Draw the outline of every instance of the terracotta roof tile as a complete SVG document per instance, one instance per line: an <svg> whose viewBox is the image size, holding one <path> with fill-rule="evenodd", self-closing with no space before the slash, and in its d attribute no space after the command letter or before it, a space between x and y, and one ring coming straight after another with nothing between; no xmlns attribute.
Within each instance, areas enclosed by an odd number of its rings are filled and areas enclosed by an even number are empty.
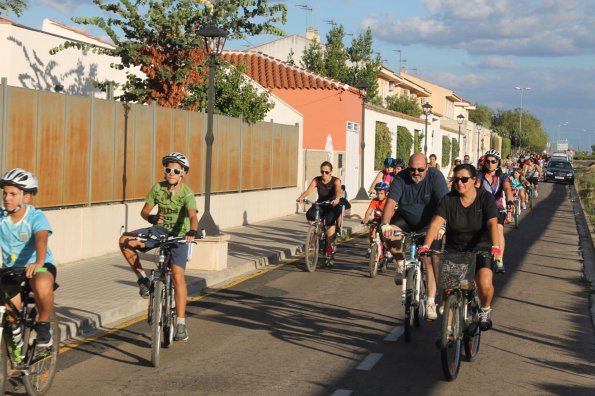
<svg viewBox="0 0 595 396"><path fill-rule="evenodd" d="M280 60L263 53L254 51L224 51L222 55L223 60L232 64L237 65L244 63L247 64L246 74L265 88L294 89L322 89L329 90L338 89L351 91L355 93L360 93L357 89L341 82L312 72L307 70Z"/></svg>

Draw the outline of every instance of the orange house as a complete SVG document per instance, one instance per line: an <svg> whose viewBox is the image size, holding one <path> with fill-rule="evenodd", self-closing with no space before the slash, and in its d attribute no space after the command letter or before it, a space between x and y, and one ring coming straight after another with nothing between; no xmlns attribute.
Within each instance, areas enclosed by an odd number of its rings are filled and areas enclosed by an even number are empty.
<svg viewBox="0 0 595 396"><path fill-rule="evenodd" d="M319 174L319 166L322 161L329 160L334 164L334 175L342 178L351 199L355 194L359 186L360 127L362 119L362 100L359 90L346 84L282 61L260 52L246 51L224 51L221 58L234 65L246 64L246 74L255 81L303 115L303 140L305 176L304 184L307 185L313 177ZM282 119L274 122L283 123Z"/></svg>

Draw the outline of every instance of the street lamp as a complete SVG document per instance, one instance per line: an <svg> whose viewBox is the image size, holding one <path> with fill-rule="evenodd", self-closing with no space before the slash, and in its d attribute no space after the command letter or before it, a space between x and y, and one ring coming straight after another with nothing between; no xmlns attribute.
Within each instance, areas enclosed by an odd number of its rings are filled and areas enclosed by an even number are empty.
<svg viewBox="0 0 595 396"><path fill-rule="evenodd" d="M564 122L564 123L558 125L557 128L557 141L555 142L556 144L556 151L558 147L558 143L560 142L560 128L563 126L567 126L568 124L568 122Z"/></svg>
<svg viewBox="0 0 595 396"><path fill-rule="evenodd" d="M204 39L204 46L206 54L209 56L209 71L207 132L205 137L206 147L205 187L205 205L203 214L199 221L199 227L205 230L206 234L210 236L219 235L219 229L212 217L210 213L211 180L212 158L212 147L214 140L213 129L214 95L215 71L217 63L217 59L221 54L227 37L229 33L226 30L214 25L209 25L201 27L196 34Z"/></svg>
<svg viewBox="0 0 595 396"><path fill-rule="evenodd" d="M360 188L358 192L355 197L355 199L362 200L368 200L369 198L368 194L364 186L364 162L365 140L365 103L367 95L366 91L370 89L371 85L366 81L362 81L355 86L360 92L360 96L362 99L362 106L361 141L360 171Z"/></svg>
<svg viewBox="0 0 595 396"><path fill-rule="evenodd" d="M422 106L423 112L425 116L425 123L424 144L424 153L427 157L427 135L428 121L428 117L432 114L431 112L433 107L431 106L429 102L425 102Z"/></svg>
<svg viewBox="0 0 595 396"><path fill-rule="evenodd" d="M399 54L399 65L398 74L400 74L402 67L402 51L399 49L394 49L391 51L398 52Z"/></svg>
<svg viewBox="0 0 595 396"><path fill-rule="evenodd" d="M477 136L477 161L479 161L480 155L480 132L482 128L482 125L480 124L476 124Z"/></svg>
<svg viewBox="0 0 595 396"><path fill-rule="evenodd" d="M522 128L522 124L523 104L523 92L527 90L531 90L533 88L529 87L519 87L518 86L514 87L515 90L519 90L521 93L520 111L519 124L519 144L518 146L520 151L521 146Z"/></svg>
<svg viewBox="0 0 595 396"><path fill-rule="evenodd" d="M458 145L459 151L458 155L460 158L461 152L461 126L463 123L465 119L465 117L461 114L460 113L457 117L458 127Z"/></svg>

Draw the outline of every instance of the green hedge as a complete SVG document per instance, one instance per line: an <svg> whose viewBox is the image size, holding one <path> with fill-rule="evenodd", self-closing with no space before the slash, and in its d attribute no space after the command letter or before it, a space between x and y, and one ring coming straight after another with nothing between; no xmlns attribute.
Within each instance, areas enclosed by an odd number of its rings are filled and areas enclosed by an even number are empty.
<svg viewBox="0 0 595 396"><path fill-rule="evenodd" d="M451 160L451 164L452 162L454 165L454 161L458 156L459 150L459 146L458 139L456 138L452 138Z"/></svg>
<svg viewBox="0 0 595 396"><path fill-rule="evenodd" d="M397 148L396 146L397 157L401 158L407 163L410 156L411 150L413 143L413 138L411 134L407 128L402 126L398 126L397 129Z"/></svg>
<svg viewBox="0 0 595 396"><path fill-rule="evenodd" d="M451 149L451 141L449 137L447 136L442 136L442 157L441 164L443 168L444 168L450 165Z"/></svg>
<svg viewBox="0 0 595 396"><path fill-rule="evenodd" d="M502 141L502 158L506 158L511 152L511 142L509 138L504 137Z"/></svg>
<svg viewBox="0 0 595 396"><path fill-rule="evenodd" d="M388 127L385 123L381 122L376 122L375 139L375 154L374 165L376 170L383 169L383 162L385 158L390 157L392 153L391 148L391 135L390 131Z"/></svg>
<svg viewBox="0 0 595 396"><path fill-rule="evenodd" d="M421 143L424 137L424 135L421 131L417 130L415 130L414 135L414 153L418 153L422 152L422 150Z"/></svg>

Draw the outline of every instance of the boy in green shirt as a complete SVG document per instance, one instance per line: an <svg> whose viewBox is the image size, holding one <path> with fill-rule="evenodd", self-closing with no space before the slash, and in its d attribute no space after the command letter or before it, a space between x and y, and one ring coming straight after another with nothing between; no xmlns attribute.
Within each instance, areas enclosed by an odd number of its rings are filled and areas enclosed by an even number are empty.
<svg viewBox="0 0 595 396"><path fill-rule="evenodd" d="M141 216L154 226L148 228L140 229L133 232L146 234L150 231L154 235L185 236L188 243L192 242L197 236L198 222L195 195L188 186L182 182L183 178L189 171L189 162L186 156L177 152L172 152L163 157L162 162L165 174L165 180L154 185L149 192L145 200L145 204L141 211ZM179 341L186 341L188 337L185 321L185 310L187 299L187 289L185 279L185 269L188 258L188 244L175 244L170 251L169 263L171 266L175 291L176 313L177 319L174 340ZM122 236L119 241L120 248L125 258L137 276L141 296L146 298L149 294L150 281L142 267L137 251L146 251L155 247L157 243L151 240L144 242L140 242L132 237ZM156 205L159 209L155 215L150 213Z"/></svg>

